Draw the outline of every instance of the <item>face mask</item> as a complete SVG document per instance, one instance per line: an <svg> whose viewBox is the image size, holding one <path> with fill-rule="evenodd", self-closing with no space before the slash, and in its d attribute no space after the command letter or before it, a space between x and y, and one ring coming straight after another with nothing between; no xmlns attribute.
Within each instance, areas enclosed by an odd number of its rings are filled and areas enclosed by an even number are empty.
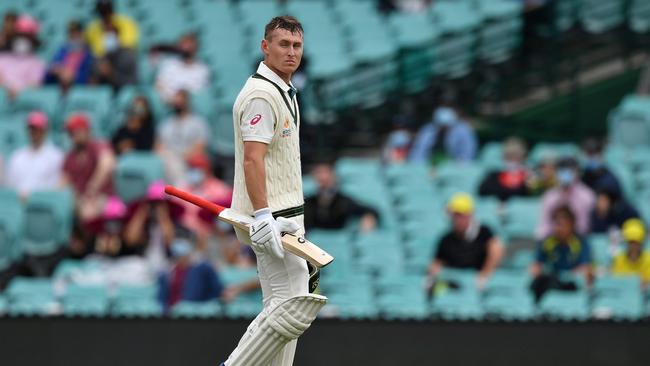
<svg viewBox="0 0 650 366"><path fill-rule="evenodd" d="M174 105L173 107L174 113L178 115L183 113L185 110L186 109L182 106Z"/></svg>
<svg viewBox="0 0 650 366"><path fill-rule="evenodd" d="M587 170L596 170L602 167L602 163L599 159L593 158L590 159L586 161L585 168Z"/></svg>
<svg viewBox="0 0 650 366"><path fill-rule="evenodd" d="M575 176L575 174L573 170L569 168L562 168L558 170L557 175L558 182L563 186L567 186L573 183Z"/></svg>
<svg viewBox="0 0 650 366"><path fill-rule="evenodd" d="M32 49L32 45L29 39L22 37L20 37L15 40L12 45L12 49L14 53L21 55L26 55L30 53Z"/></svg>
<svg viewBox="0 0 650 366"><path fill-rule="evenodd" d="M111 52L115 50L119 47L119 40L116 34L112 32L104 34L103 43L106 52Z"/></svg>
<svg viewBox="0 0 650 366"><path fill-rule="evenodd" d="M182 59L187 60L191 60L193 57L193 52L188 50L180 50L180 52L179 52Z"/></svg>
<svg viewBox="0 0 650 366"><path fill-rule="evenodd" d="M205 176L203 171L199 169L193 168L194 169L190 169L187 173L187 179L189 184L193 186L197 186L203 182Z"/></svg>

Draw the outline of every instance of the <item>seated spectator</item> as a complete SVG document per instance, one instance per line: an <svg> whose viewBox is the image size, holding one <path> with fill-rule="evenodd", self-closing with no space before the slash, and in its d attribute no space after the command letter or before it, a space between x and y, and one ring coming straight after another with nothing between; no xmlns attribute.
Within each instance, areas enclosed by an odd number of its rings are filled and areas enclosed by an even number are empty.
<svg viewBox="0 0 650 366"><path fill-rule="evenodd" d="M132 151L150 151L154 148L155 132L155 125L149 102L144 96L137 96L133 101L127 113L127 118L125 122L114 134L112 138L112 146L117 155Z"/></svg>
<svg viewBox="0 0 650 366"><path fill-rule="evenodd" d="M622 237L625 243L625 248L614 257L612 268L612 274L616 276L623 276L636 275L640 277L644 288L650 284L650 251L644 249L646 237L646 231L645 226L640 219L635 218L625 221L622 228Z"/></svg>
<svg viewBox="0 0 650 366"><path fill-rule="evenodd" d="M557 186L556 171L556 158L552 155L543 156L537 164L532 172L527 184L529 195L534 196L541 196L549 190Z"/></svg>
<svg viewBox="0 0 650 366"><path fill-rule="evenodd" d="M590 221L592 233L608 233L611 229L619 230L626 221L631 218L636 218L640 217L638 211L627 202L622 196L617 186L606 186L598 188L596 196L596 203L592 211Z"/></svg>
<svg viewBox="0 0 650 366"><path fill-rule="evenodd" d="M463 162L464 161L470 161L474 159L477 151L477 138L473 129L470 124L459 117L455 109L445 106L437 108L434 112L432 121L421 128L416 137L413 146L409 155L409 160L418 163L422 163L431 161L436 164L447 159Z"/></svg>
<svg viewBox="0 0 650 366"><path fill-rule="evenodd" d="M112 0L97 0L95 10L99 18L94 20L87 26L85 36L88 43L93 54L96 58L101 58L111 51L118 49L126 49L135 51L138 43L139 31L135 22L127 16L114 13L114 6Z"/></svg>
<svg viewBox="0 0 650 366"><path fill-rule="evenodd" d="M94 252L108 256L116 256L119 254L131 254L123 244L123 234L127 212L127 206L116 196L111 196L106 201L102 215L96 223Z"/></svg>
<svg viewBox="0 0 650 366"><path fill-rule="evenodd" d="M360 231L365 232L374 230L377 226L378 216L377 212L373 209L360 204L339 191L335 174L331 165L322 163L315 166L312 171L312 175L318 184L318 190L315 196L309 197L305 199L305 227L308 229L312 228L333 229L343 229L350 219L356 217L360 218L360 223L359 227Z"/></svg>
<svg viewBox="0 0 650 366"><path fill-rule="evenodd" d="M192 254L193 250L192 245L187 239L175 239L170 247L174 263L170 270L160 275L158 281L158 297L164 308L168 310L180 301L204 302L218 299L223 292L224 286L219 276L213 267L209 263L193 258Z"/></svg>
<svg viewBox="0 0 650 366"><path fill-rule="evenodd" d="M156 86L160 94L162 99L168 102L172 102L177 92L181 90L186 90L192 93L198 92L206 88L209 83L210 75L209 68L203 63L196 59L196 55L198 50L198 40L196 34L192 33L183 36L179 41L177 47L180 58L171 58L165 61L161 65L156 80Z"/></svg>
<svg viewBox="0 0 650 366"><path fill-rule="evenodd" d="M542 210L539 223L536 232L536 237L541 239L549 236L552 232L552 213L555 208L565 205L569 206L576 219L576 230L578 234L583 235L588 234L590 227L590 217L595 204L595 196L592 190L582 183L579 179L579 175L577 162L572 158L564 158L558 162L557 167L556 178L558 182L558 186L546 192L542 198Z"/></svg>
<svg viewBox="0 0 650 366"><path fill-rule="evenodd" d="M593 190L595 191L600 187L606 186L621 191L621 187L620 183L616 177L606 166L602 156L603 150L602 142L594 138L590 138L585 141L583 148L586 158L582 178L583 183Z"/></svg>
<svg viewBox="0 0 650 366"><path fill-rule="evenodd" d="M444 267L455 268L473 269L479 271L477 279L477 288L482 289L492 273L499 266L504 254L504 247L501 241L492 231L489 227L480 223L474 216L474 203L472 197L464 193L458 193L451 198L447 206L447 211L450 217L452 225L451 230L439 239L434 259L429 268L428 273L429 279L433 280Z"/></svg>
<svg viewBox="0 0 650 366"><path fill-rule="evenodd" d="M528 181L530 177L530 173L525 165L526 157L526 148L524 142L518 138L514 137L506 140L503 146L503 157L505 164L505 169L498 171L493 171L488 174L480 185L479 192L480 196L494 196L503 201L507 201L510 197L517 196L527 196L529 191L528 186Z"/></svg>
<svg viewBox="0 0 650 366"><path fill-rule="evenodd" d="M15 11L9 11L4 14L3 21L2 25L0 29L0 52L4 52L11 51L13 40L16 32L15 27L18 15Z"/></svg>
<svg viewBox="0 0 650 366"><path fill-rule="evenodd" d="M68 26L68 40L58 49L49 66L47 72L45 79L45 83L55 84L59 84L63 90L67 90L71 85L87 84L90 79L93 62L93 58L89 49L84 40L82 25L77 21L71 21Z"/></svg>
<svg viewBox="0 0 650 366"><path fill-rule="evenodd" d="M165 182L157 181L150 185L143 200L134 204L130 209L125 229L124 236L126 246L130 247L135 254L144 254L145 250L149 247L166 251L169 247L179 231L186 231L179 223L179 219L183 213L183 207L175 201L170 200L164 191Z"/></svg>
<svg viewBox="0 0 650 366"><path fill-rule="evenodd" d="M95 219L101 214L107 197L112 194L112 175L115 164L114 155L109 145L92 137L89 118L85 114L79 113L71 116L66 123L66 128L72 141L72 147L66 156L63 167L63 184L71 186L75 195L77 214L82 223Z"/></svg>
<svg viewBox="0 0 650 366"><path fill-rule="evenodd" d="M9 160L6 175L6 182L8 186L18 191L19 195L24 199L32 192L40 190L49 190L56 189L59 185L64 156L63 152L57 147L46 140L48 125L48 116L41 112L36 111L29 114L26 121L30 141L29 145L14 151Z"/></svg>
<svg viewBox="0 0 650 366"><path fill-rule="evenodd" d="M9 52L0 53L0 86L4 87L8 92L10 97L13 98L21 91L28 88L40 86L44 76L46 68L45 62L39 58L35 51L40 43L37 38L40 26L38 22L29 16L23 15L17 19L15 26L15 34L12 38L11 51Z"/></svg>
<svg viewBox="0 0 650 366"><path fill-rule="evenodd" d="M551 214L554 231L539 243L535 260L529 269L533 279L531 286L536 302L540 301L545 292L551 289L573 291L577 290L577 284L570 280L566 280L562 275L568 272L585 277L588 284L591 279L591 269L590 265L591 259L589 244L576 232L576 217L569 206L563 205L554 209Z"/></svg>
<svg viewBox="0 0 650 366"><path fill-rule="evenodd" d="M98 58L93 71L93 82L99 84L111 86L115 90L119 90L122 86L129 85L136 85L138 82L138 77L137 54L131 49L121 47L116 43L110 43L105 46L105 53L102 57ZM119 32L116 28L109 28L116 34Z"/></svg>
<svg viewBox="0 0 650 366"><path fill-rule="evenodd" d="M181 185L181 189L185 190L224 207L230 207L232 196L232 188L224 182L215 177L212 171L210 161L204 152L196 152L187 159L188 171L186 175L186 182ZM186 201L181 201L184 208L184 213L181 220L182 224L193 232L197 237L197 241L200 249L206 249L208 236L214 233L216 227L214 219L206 221L199 216L201 209L197 206Z"/></svg>
<svg viewBox="0 0 650 366"><path fill-rule="evenodd" d="M396 116L393 121L393 130L389 135L383 149L383 162L390 164L398 164L406 162L412 141L412 135L408 128L408 120L403 116Z"/></svg>
<svg viewBox="0 0 650 366"><path fill-rule="evenodd" d="M188 92L184 90L180 90L176 94L172 102L174 111L174 115L163 121L158 132L158 144L157 149L162 155L167 167L171 180L177 183L182 181L184 176L184 162L188 157L197 152L204 152L210 137L209 128L206 121L198 115L192 113L190 102L190 96Z"/></svg>

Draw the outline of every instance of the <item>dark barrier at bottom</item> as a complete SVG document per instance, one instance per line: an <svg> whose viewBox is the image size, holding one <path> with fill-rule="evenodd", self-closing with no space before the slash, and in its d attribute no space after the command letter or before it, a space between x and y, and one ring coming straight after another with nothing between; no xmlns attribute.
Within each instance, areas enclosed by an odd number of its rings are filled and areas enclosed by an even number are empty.
<svg viewBox="0 0 650 366"><path fill-rule="evenodd" d="M549 366L572 365L650 365L650 322L627 323L599 322L575 323L531 322L525 323L387 322L318 320L299 342L295 366L344 365L438 365L525 366L540 365ZM247 325L247 321L216 320L120 319L69 319L59 318L37 319L2 318L0 322L0 365L5 366L149 366L217 366L236 344Z"/></svg>

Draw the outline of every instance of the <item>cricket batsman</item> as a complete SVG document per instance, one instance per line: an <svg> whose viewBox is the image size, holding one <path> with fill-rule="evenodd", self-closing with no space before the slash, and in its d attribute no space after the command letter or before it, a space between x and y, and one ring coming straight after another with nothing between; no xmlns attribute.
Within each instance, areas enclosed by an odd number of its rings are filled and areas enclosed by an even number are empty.
<svg viewBox="0 0 650 366"><path fill-rule="evenodd" d="M252 246L257 258L257 267L263 295L263 310L251 323L235 349L222 366L292 366L298 337L307 329L327 300L326 297L309 293L316 289L318 272L310 268L305 260L283 250L280 237L284 232L304 235L303 197L299 143L300 116L295 89L290 78L300 64L303 52L303 27L296 18L289 16L274 17L266 26L261 46L264 57L255 74L248 79L238 96L233 107L233 119L235 134L235 173L232 209L255 218L248 231L237 229L236 233L239 240Z"/></svg>

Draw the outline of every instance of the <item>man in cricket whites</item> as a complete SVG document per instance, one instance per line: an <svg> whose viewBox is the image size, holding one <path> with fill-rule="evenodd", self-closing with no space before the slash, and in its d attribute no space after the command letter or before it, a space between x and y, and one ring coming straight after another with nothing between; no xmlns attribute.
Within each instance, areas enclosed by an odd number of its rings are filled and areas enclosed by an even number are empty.
<svg viewBox="0 0 650 366"><path fill-rule="evenodd" d="M261 46L264 57L255 74L247 80L233 107L233 118L235 134L235 172L232 208L237 212L255 217L248 231L237 229L237 236L242 242L251 245L257 257L257 266L263 294L264 309L251 323L238 345L223 365L228 366L292 366L298 337L308 328L328 298L310 293L317 287L317 271L311 269L305 260L283 249L281 241L282 233L294 233L304 236L303 197L299 143L300 116L295 90L290 79L300 64L303 53L303 29L299 21L291 16L274 17L266 26Z"/></svg>

